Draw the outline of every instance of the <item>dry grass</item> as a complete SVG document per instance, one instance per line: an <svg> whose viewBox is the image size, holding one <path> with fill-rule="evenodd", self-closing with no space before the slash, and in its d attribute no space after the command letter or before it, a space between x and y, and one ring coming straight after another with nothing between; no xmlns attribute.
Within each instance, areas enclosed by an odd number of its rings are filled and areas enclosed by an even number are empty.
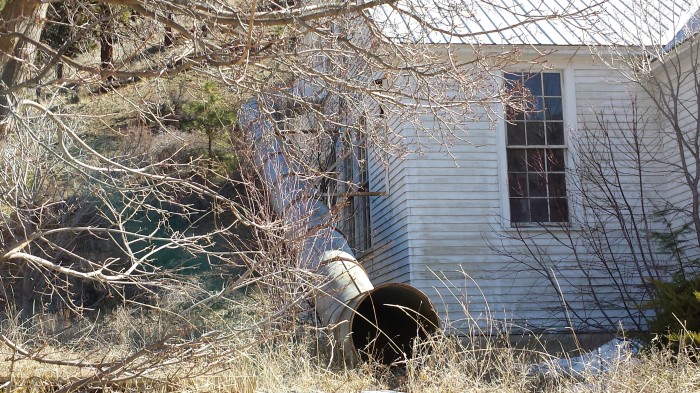
<svg viewBox="0 0 700 393"><path fill-rule="evenodd" d="M367 365L353 370L327 367L328 356L309 350L317 346L306 333L294 336L282 333L241 331L207 342L212 347L200 356L170 350L167 357L155 351L143 350L149 347L148 341L155 342L168 334L167 328L161 326L157 318L139 317L121 308L103 327L92 324L93 330L86 331L91 323L65 330L60 335L49 336L55 321L43 321L28 329L22 329L8 321L1 327L12 343L21 343L22 349L31 349L37 360L24 357L5 345L0 350L0 386L11 387L10 391L55 392L95 373L98 369L49 364L53 361L80 361L105 363L123 359L142 351L144 357L135 359L135 363L140 363L152 368L146 374L123 381L94 380L88 386L109 391L143 391L162 392L171 391L204 392L357 391L384 386ZM152 354L158 364L150 364L147 359ZM194 350L200 349L201 341L192 340L198 344ZM127 377L126 372L114 379Z"/></svg>
<svg viewBox="0 0 700 393"><path fill-rule="evenodd" d="M56 318L37 318L31 328L22 328L12 320L3 320L2 331L5 336L42 359L32 359L22 356L5 345L0 348L0 383L9 391L53 392L70 387L72 383L93 376L99 369L50 364L44 360L108 362L123 359L141 351L142 356L134 358L134 371L141 364L150 371L133 377L109 378L93 378L82 390L99 389L103 391L202 392L354 392L387 389L410 392L700 392L700 365L692 361L693 353L656 349L643 352L639 355L625 354L623 360L610 364L607 371L601 373L590 371L574 376L551 372L545 375L532 372L532 364L557 360L539 351L498 344L508 340L470 342L449 335L438 335L416 347L417 356L400 366L392 368L365 363L351 369L332 361L318 339L324 335L310 326L298 326L294 335L283 331L240 329L250 322L242 320L236 325L228 325L229 331L212 334L209 341L192 338L194 345L190 351L170 351L166 357L152 344L171 333L167 313L121 308L99 322L81 321L67 325ZM202 356L193 356L205 343L209 346ZM183 343L182 338L171 343Z"/></svg>
<svg viewBox="0 0 700 393"><path fill-rule="evenodd" d="M668 349L656 349L645 351L638 355L624 351L618 360L603 364L606 371L600 371L594 367L575 375L560 370L543 373L533 373L533 365L556 364L560 359L551 355L530 349L518 349L511 347L497 347L490 341L480 347L460 344L448 337L429 343L432 353L424 358L409 362L407 381L404 390L413 392L547 392L700 392L700 365L690 360L693 354L687 352L675 353Z"/></svg>

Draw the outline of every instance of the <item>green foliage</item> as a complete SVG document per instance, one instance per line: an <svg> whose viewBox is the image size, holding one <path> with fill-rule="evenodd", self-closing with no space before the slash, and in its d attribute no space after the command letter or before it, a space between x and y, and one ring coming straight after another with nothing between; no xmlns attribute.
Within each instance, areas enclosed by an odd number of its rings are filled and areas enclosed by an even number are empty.
<svg viewBox="0 0 700 393"><path fill-rule="evenodd" d="M687 237L692 234L692 226L687 224L677 228L672 227L670 223L663 214L659 214L666 227L666 232L653 232L652 237L659 243L660 247L671 255L677 267L671 281L652 280L651 284L655 287L656 298L649 302L648 306L656 310L656 314L649 324L650 332L657 334L670 343L700 347L700 275L691 266L699 266L698 258L688 258L687 253L689 247Z"/></svg>
<svg viewBox="0 0 700 393"><path fill-rule="evenodd" d="M217 133L234 126L236 121L236 109L225 102L223 94L219 90L213 82L205 82L203 86L204 98L202 101L196 101L187 103L183 108L184 116L182 123L184 130L197 130L205 133L209 142L208 151L210 159L212 156L212 142Z"/></svg>
<svg viewBox="0 0 700 393"><path fill-rule="evenodd" d="M652 281L658 297L648 304L657 310L656 315L650 324L650 331L658 334L670 341L685 344L691 344L700 348L700 276L696 276L691 279L687 279L678 277L670 282Z"/></svg>
<svg viewBox="0 0 700 393"><path fill-rule="evenodd" d="M0 10L1 12L4 8L6 4L6 0L0 0Z"/></svg>
<svg viewBox="0 0 700 393"><path fill-rule="evenodd" d="M684 278L688 269L691 265L700 266L700 262L697 258L689 259L686 252L693 246L689 243L689 235L692 235L693 227L690 223L685 224L675 229L664 213L665 210L657 214L662 220L666 228L665 232L652 232L652 238L658 242L661 248L670 254L677 266L674 275Z"/></svg>

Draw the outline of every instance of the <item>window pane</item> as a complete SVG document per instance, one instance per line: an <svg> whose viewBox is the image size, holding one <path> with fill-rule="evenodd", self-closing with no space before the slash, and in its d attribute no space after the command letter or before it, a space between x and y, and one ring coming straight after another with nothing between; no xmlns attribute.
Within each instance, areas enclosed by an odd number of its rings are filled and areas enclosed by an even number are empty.
<svg viewBox="0 0 700 393"><path fill-rule="evenodd" d="M528 199L520 198L510 198L510 206L511 222L529 222Z"/></svg>
<svg viewBox="0 0 700 393"><path fill-rule="evenodd" d="M548 174L549 182L548 184L549 188L549 197L566 197L566 185L565 174L561 173L554 174Z"/></svg>
<svg viewBox="0 0 700 393"><path fill-rule="evenodd" d="M544 149L527 149L527 167L528 171L545 172L544 155Z"/></svg>
<svg viewBox="0 0 700 393"><path fill-rule="evenodd" d="M561 90L560 73L543 73L544 91L544 96L561 96Z"/></svg>
<svg viewBox="0 0 700 393"><path fill-rule="evenodd" d="M547 184L545 175L541 173L528 173L529 193L529 197L547 197Z"/></svg>
<svg viewBox="0 0 700 393"><path fill-rule="evenodd" d="M547 167L548 172L561 172L565 171L565 157L563 149L547 149L547 161L548 169Z"/></svg>
<svg viewBox="0 0 700 393"><path fill-rule="evenodd" d="M564 145L564 129L563 122L548 122L546 126L547 128L547 144L554 145Z"/></svg>
<svg viewBox="0 0 700 393"><path fill-rule="evenodd" d="M527 197L527 174L523 173L518 173L514 174L512 173L508 175L509 195L511 197Z"/></svg>
<svg viewBox="0 0 700 393"><path fill-rule="evenodd" d="M540 120L544 120L544 99L541 97L536 97L532 103L530 108L531 110L527 112L526 116L526 120L536 121Z"/></svg>
<svg viewBox="0 0 700 393"><path fill-rule="evenodd" d="M507 149L508 172L526 172L526 163L525 159L526 155L526 149Z"/></svg>
<svg viewBox="0 0 700 393"><path fill-rule="evenodd" d="M546 120L563 120L562 98L557 97L555 98L544 98L544 104L546 109L545 114Z"/></svg>
<svg viewBox="0 0 700 393"><path fill-rule="evenodd" d="M522 111L518 111L511 107L509 105L506 109L506 119L508 122L512 122L518 120L524 120L524 114Z"/></svg>
<svg viewBox="0 0 700 393"><path fill-rule="evenodd" d="M544 122L529 122L526 124L527 136L527 145L545 145L545 137Z"/></svg>
<svg viewBox="0 0 700 393"><path fill-rule="evenodd" d="M524 77L526 78L525 82L525 87L529 89L530 93L534 96L542 96L542 79L540 73L536 73L534 74L525 74Z"/></svg>
<svg viewBox="0 0 700 393"><path fill-rule="evenodd" d="M531 222L548 222L549 220L547 198L530 198L531 218Z"/></svg>
<svg viewBox="0 0 700 393"><path fill-rule="evenodd" d="M563 198L550 199L551 221L554 222L569 222L568 206L567 199Z"/></svg>
<svg viewBox="0 0 700 393"><path fill-rule="evenodd" d="M521 122L517 122L512 124L507 124L507 145L525 145L525 123Z"/></svg>

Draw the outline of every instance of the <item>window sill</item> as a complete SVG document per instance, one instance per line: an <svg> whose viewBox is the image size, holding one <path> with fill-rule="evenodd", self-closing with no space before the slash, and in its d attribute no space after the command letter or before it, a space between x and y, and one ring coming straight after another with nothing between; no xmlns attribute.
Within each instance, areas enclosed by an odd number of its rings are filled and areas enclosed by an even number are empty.
<svg viewBox="0 0 700 393"><path fill-rule="evenodd" d="M502 229L507 233L526 232L531 233L535 233L539 232L544 233L556 233L579 232L583 229L579 226L571 223L522 223L515 226L511 224L507 226L503 226Z"/></svg>

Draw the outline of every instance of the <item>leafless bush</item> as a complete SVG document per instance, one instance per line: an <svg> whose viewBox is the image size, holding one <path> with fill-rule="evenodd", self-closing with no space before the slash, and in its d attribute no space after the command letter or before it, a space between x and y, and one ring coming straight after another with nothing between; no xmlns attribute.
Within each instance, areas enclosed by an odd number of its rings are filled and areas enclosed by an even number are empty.
<svg viewBox="0 0 700 393"><path fill-rule="evenodd" d="M111 316L128 325L165 317L141 335L126 325L123 332L139 343L114 359L57 360L43 355L41 347L10 339L4 343L14 358L90 370L92 374L60 389L69 390L122 382L199 359L205 363L192 374L231 360L226 355L289 333L299 319L314 320L308 300L321 281L295 254L307 233L289 234L293 224L273 214L259 175L244 151L257 146L229 143L225 149L238 150L230 161L203 160L185 145L188 139L149 151L147 144L180 139L172 129L182 95L173 93L174 79L217 82L233 112L248 97L285 101L287 116L278 124L288 160L303 171L314 197L318 189L337 187L338 211L347 195L364 187L357 179L342 178L329 162L331 152L362 160L357 148L368 145L387 154L406 154L388 122L406 118L427 137L448 145L463 136L463 124L483 108L491 115L492 102L513 99L496 88L499 77L491 70L518 62L516 49L494 54L475 46L476 55L469 62L452 58L450 49L440 52L415 44L442 27L424 23L423 13L438 3L449 23L459 23L461 3L437 2L422 8L410 2L388 0L315 2L291 1L268 5L264 2L81 1L50 2L10 0L0 10L5 29L0 34L0 140L4 154L0 165L2 209L0 263L5 307L19 299L24 322L50 309L55 298L75 316L90 309L100 310L94 299L83 299L86 284L95 287L99 295L151 310L118 308ZM374 16L381 6L423 26L421 37L408 37ZM205 285L185 274L196 267L221 276ZM241 291L260 291L257 305L241 310ZM550 17L580 19L592 13L588 8ZM89 139L119 134L118 148ZM226 343L240 331L252 332L240 346ZM74 86L84 92L79 105L64 91ZM29 99L28 90L41 85L42 104ZM144 119L153 135L133 127L133 119ZM424 129L420 117L436 118L437 129ZM153 82L153 94L128 89ZM226 307L232 307L233 323L229 320Z"/></svg>

